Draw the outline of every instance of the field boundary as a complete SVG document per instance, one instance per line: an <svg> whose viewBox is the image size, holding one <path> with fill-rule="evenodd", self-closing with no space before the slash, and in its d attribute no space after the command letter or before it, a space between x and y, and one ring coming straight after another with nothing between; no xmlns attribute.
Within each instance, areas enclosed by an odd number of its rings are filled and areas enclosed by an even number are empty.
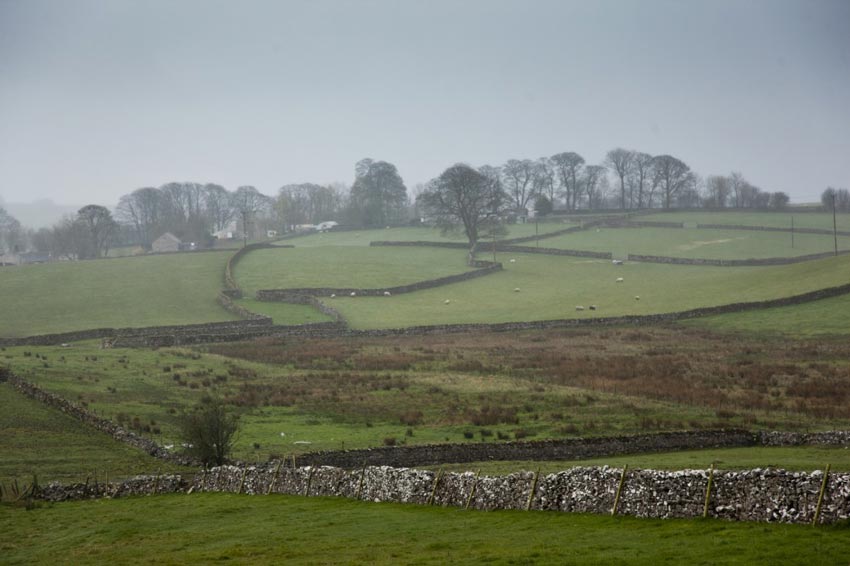
<svg viewBox="0 0 850 566"><path fill-rule="evenodd" d="M764 231L794 233L828 235L836 234L840 236L850 236L850 231L843 231L839 230L835 232L829 229L811 228L790 228L769 226L751 225L717 224L699 224L695 225L697 229L743 230L754 231Z"/></svg>
<svg viewBox="0 0 850 566"><path fill-rule="evenodd" d="M648 263L657 263L679 265L692 265L726 267L759 266L788 265L832 257L836 256L834 252L821 253L787 257L761 258L742 259L738 260L712 259L688 258L634 254L628 254L627 260ZM841 250L837 255L842 255L850 254L850 250Z"/></svg>

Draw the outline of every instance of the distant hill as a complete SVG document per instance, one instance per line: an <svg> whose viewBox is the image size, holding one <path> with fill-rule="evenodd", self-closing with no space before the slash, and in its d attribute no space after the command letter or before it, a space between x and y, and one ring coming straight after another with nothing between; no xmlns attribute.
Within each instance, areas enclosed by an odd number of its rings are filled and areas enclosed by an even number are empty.
<svg viewBox="0 0 850 566"><path fill-rule="evenodd" d="M74 215L83 205L71 205L57 204L48 199L44 199L28 203L6 202L0 200L0 204L6 211L17 219L23 226L37 229L44 227L49 227L60 221L64 215Z"/></svg>

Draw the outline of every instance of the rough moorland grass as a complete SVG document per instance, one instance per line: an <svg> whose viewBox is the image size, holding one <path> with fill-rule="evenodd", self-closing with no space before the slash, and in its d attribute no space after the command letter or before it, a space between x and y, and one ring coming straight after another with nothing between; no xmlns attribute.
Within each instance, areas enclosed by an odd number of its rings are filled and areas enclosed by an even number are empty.
<svg viewBox="0 0 850 566"><path fill-rule="evenodd" d="M40 482L57 480L65 482L74 481L84 481L87 476L97 476L101 482L107 473L110 478L119 478L161 470L165 472L185 470L155 459L142 452L115 441L111 437L97 432L62 412L51 409L18 393L8 384L0 384L0 482L4 483L15 478L20 482L31 482L34 473Z"/></svg>
<svg viewBox="0 0 850 566"><path fill-rule="evenodd" d="M731 260L776 257L790 257L834 251L833 236L814 234L795 234L793 249L790 234L778 232L765 232L738 230L707 230L692 228L679 229L667 228L610 228L602 227L563 235L541 240L540 246L555 248L610 252L616 257L625 259L630 254L653 255L689 258L722 259ZM838 238L839 250L850 248L850 238L843 236Z"/></svg>
<svg viewBox="0 0 850 566"><path fill-rule="evenodd" d="M511 511L477 512L399 504L377 504L340 499L216 494L195 494L55 504L28 511L0 506L0 549L6 564L55 564L57 560L75 564L139 564L153 561L180 564L206 564L221 561L250 564L459 564L482 563L505 564L679 564L746 565L757 564L846 565L850 531L845 525L819 527L754 523L737 523L714 520L655 520L576 514Z"/></svg>
<svg viewBox="0 0 850 566"><path fill-rule="evenodd" d="M325 246L321 248L265 249L252 252L239 262L236 268L236 278L239 285L247 295L252 296L257 289L273 289L303 287L339 287L374 288L395 286L462 273L471 269L466 264L466 254L463 250L417 247L361 247Z"/></svg>
<svg viewBox="0 0 850 566"><path fill-rule="evenodd" d="M730 224L750 226L762 226L786 228L791 229L791 217L793 216L795 228L814 228L832 230L833 226L833 217L831 213L816 212L796 213L789 212L741 211L730 210L722 212L662 212L636 217L635 220L657 221L684 222L686 227L694 227L698 224ZM850 213L837 213L836 218L837 230L850 230Z"/></svg>
<svg viewBox="0 0 850 566"><path fill-rule="evenodd" d="M581 460L561 461L513 461L465 463L439 466L448 471L460 471L479 470L486 475L502 475L520 471L533 471L540 467L541 473L553 473L576 466L608 466L621 468L626 464L631 469L659 469L664 470L707 469L714 463L715 469L738 470L770 467L796 471L806 471L823 470L829 463L833 471L850 471L850 450L842 447L798 446L794 447L753 447L681 451L666 453L617 456Z"/></svg>
<svg viewBox="0 0 850 566"><path fill-rule="evenodd" d="M681 322L686 326L704 328L717 331L765 335L777 334L800 337L843 335L850 334L850 295L846 295L799 305L705 317Z"/></svg>
<svg viewBox="0 0 850 566"><path fill-rule="evenodd" d="M19 336L105 327L136 327L156 325L184 324L229 320L236 318L216 304L216 296L221 287L223 269L230 252L192 253L73 262L63 262L0 269L0 336Z"/></svg>
<svg viewBox="0 0 850 566"><path fill-rule="evenodd" d="M683 266L637 263L614 267L609 261L519 254L501 254L498 259L505 264L505 270L487 277L395 297L340 297L322 300L340 310L354 328L386 328L455 323L524 321L663 313L740 302L774 299L847 283L850 278L850 258L844 256L785 266L729 268L725 267ZM843 313L832 313L830 318L843 319ZM588 305L597 305L599 310L589 311ZM576 311L576 305L585 306L585 311ZM625 282L617 283L617 277L623 277ZM507 258L515 258L515 263L510 263Z"/></svg>

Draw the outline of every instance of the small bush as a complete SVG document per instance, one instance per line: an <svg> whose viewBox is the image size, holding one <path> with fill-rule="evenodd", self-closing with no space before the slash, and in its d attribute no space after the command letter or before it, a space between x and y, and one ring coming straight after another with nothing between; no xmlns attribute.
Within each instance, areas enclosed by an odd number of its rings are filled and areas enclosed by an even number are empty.
<svg viewBox="0 0 850 566"><path fill-rule="evenodd" d="M384 437L383 442L384 446L395 446L397 442L396 438L394 437Z"/></svg>

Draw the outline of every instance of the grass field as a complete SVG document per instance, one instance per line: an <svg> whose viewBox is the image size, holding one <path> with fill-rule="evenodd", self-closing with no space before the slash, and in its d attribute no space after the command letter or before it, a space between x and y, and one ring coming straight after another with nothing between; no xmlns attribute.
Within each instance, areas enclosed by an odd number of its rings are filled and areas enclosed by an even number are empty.
<svg viewBox="0 0 850 566"><path fill-rule="evenodd" d="M609 261L524 254L500 254L506 270L486 277L394 297L352 297L323 298L324 302L339 310L354 328L385 328L452 323L523 321L664 313L730 303L773 299L846 283L850 278L850 258L844 256L785 266L729 268L632 263L614 267ZM597 304L598 310L575 311L577 304L586 307ZM844 318L845 313L835 312L830 316L836 320ZM624 283L615 282L618 277L624 277Z"/></svg>
<svg viewBox="0 0 850 566"><path fill-rule="evenodd" d="M34 473L42 483L56 480L65 482L84 481L87 476L97 476L102 482L107 473L110 478L116 479L160 470L164 472L181 471L181 468L160 461L94 430L62 412L51 409L18 393L9 384L1 383L0 388L0 470L0 484L16 478L21 482L30 483Z"/></svg>
<svg viewBox="0 0 850 566"><path fill-rule="evenodd" d="M423 564L681 564L748 565L755 564L846 565L850 531L846 525L820 527L699 520L655 520L546 512L497 511L485 512L395 504L377 504L330 498L305 498L289 496L245 496L222 494L195 494L66 503L26 510L0 506L0 550L5 564L89 564L210 563L222 561L243 564Z"/></svg>
<svg viewBox="0 0 850 566"><path fill-rule="evenodd" d="M466 251L459 250L419 247L366 247L324 246L320 248L305 248L261 249L248 254L237 265L235 271L236 281L246 294L252 296L259 289L274 289L304 287L339 287L372 288L389 287L458 274L471 270L466 264Z"/></svg>
<svg viewBox="0 0 850 566"><path fill-rule="evenodd" d="M686 326L724 332L744 333L754 335L782 335L800 337L830 336L847 335L850 331L850 295L841 296L793 306L725 314L683 321L679 324Z"/></svg>
<svg viewBox="0 0 850 566"><path fill-rule="evenodd" d="M223 271L229 252L211 252L43 264L0 269L0 336L21 336L105 327L139 327L143 326L196 323L229 320L236 318L216 304L216 296L222 285Z"/></svg>
<svg viewBox="0 0 850 566"><path fill-rule="evenodd" d="M834 240L832 236L815 234L795 234L793 249L790 234L775 232L764 232L737 230L719 230L656 228L604 228L588 230L540 240L540 247L610 252L617 258L625 259L628 254L654 255L689 258L722 259L745 259L775 257L790 257L834 251ZM845 236L838 239L839 250L850 249L850 238Z"/></svg>
<svg viewBox="0 0 850 566"><path fill-rule="evenodd" d="M792 215L795 228L813 228L833 230L833 214L823 212L807 212L803 213L781 212L737 211L729 210L722 212L660 212L634 217L640 221L657 221L684 222L686 227L694 227L698 224L730 224L750 226L761 226L785 228L790 229ZM850 231L850 213L837 213L836 218L837 230Z"/></svg>

